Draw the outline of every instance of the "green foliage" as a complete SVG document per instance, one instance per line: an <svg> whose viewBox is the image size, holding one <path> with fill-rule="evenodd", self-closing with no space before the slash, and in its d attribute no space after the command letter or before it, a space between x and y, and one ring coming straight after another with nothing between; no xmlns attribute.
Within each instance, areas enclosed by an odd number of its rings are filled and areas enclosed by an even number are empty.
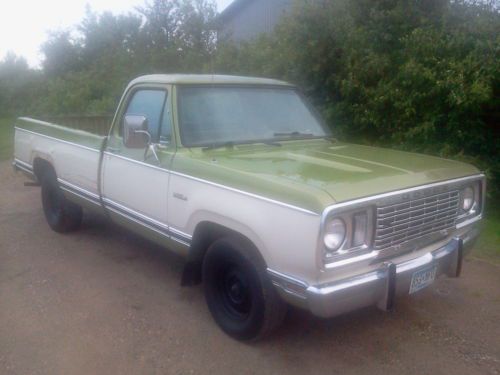
<svg viewBox="0 0 500 375"><path fill-rule="evenodd" d="M31 103L37 100L37 96L34 89L41 84L43 77L40 72L29 69L28 65L25 59L17 56L10 52L0 63L0 117L12 117L13 114L20 113L26 105L26 103Z"/></svg>
<svg viewBox="0 0 500 375"><path fill-rule="evenodd" d="M203 71L215 50L215 29L216 7L213 0L155 0L139 8L137 13L116 16L108 12L97 14L88 9L84 18L74 31L53 31L41 48L44 58L41 71L29 69L25 61L12 54L0 63L0 114L13 116L22 115L91 114L112 113L125 86L131 79L141 74L160 73L193 72Z"/></svg>
<svg viewBox="0 0 500 375"><path fill-rule="evenodd" d="M23 58L10 55L0 63L0 113L4 115L111 114L126 83L135 76L149 73L212 72L264 76L284 79L298 84L322 112L327 122L338 136L352 141L434 154L472 162L485 171L489 178L489 191L500 195L499 109L500 68L500 14L495 1L443 0L297 0L295 7L271 35L265 35L251 42L235 45L216 39L216 8L213 0L151 0L132 14L116 16L109 13L95 14L90 9L76 30L52 33L41 49L45 57L42 71L29 69Z"/></svg>
<svg viewBox="0 0 500 375"><path fill-rule="evenodd" d="M13 147L14 129L13 125L15 120L6 118L0 118L0 161L12 158Z"/></svg>
<svg viewBox="0 0 500 375"><path fill-rule="evenodd" d="M48 40L44 42L41 48L46 59L43 62L43 69L45 74L50 77L55 77L77 70L80 66L80 52L78 47L72 39L70 34L67 30L62 32L52 32L50 35Z"/></svg>
<svg viewBox="0 0 500 375"><path fill-rule="evenodd" d="M298 2L293 13L271 35L238 47L228 44L219 48L216 60L216 70L245 74L267 75L288 80L299 85L322 111L328 123L339 137L353 141L428 153L470 161L485 171L490 179L489 191L498 194L500 184L499 115L500 59L500 16L493 3L442 0L436 1L384 0L324 0L312 2Z"/></svg>
<svg viewBox="0 0 500 375"><path fill-rule="evenodd" d="M492 209L486 212L486 216L482 224L481 236L479 238L476 245L475 244L473 255L493 261L500 264L500 212L498 209L498 203L496 206L493 202L489 202Z"/></svg>

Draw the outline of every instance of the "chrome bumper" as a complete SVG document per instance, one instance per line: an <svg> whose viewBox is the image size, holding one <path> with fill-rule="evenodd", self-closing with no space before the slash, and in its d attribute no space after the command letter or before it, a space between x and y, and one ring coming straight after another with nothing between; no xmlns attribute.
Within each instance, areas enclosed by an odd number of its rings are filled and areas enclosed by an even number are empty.
<svg viewBox="0 0 500 375"><path fill-rule="evenodd" d="M294 305L308 309L315 315L321 317L331 317L367 306L377 306L384 310L391 310L394 306L395 297L399 295L408 294L413 274L418 271L435 266L437 267L436 277L443 275L458 277L461 270L463 257L470 248L478 234L478 229L474 227L460 237L453 238L443 246L435 250L408 261L397 263L390 261L383 262L380 268L375 271L358 275L331 283L314 286L308 285L297 280L271 270L267 270L280 295L287 301Z"/></svg>

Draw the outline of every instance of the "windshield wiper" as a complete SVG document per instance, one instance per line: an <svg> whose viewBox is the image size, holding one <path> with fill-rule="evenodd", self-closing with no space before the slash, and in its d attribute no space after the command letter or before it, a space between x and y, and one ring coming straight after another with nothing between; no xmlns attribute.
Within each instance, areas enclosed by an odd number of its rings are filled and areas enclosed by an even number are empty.
<svg viewBox="0 0 500 375"><path fill-rule="evenodd" d="M315 135L311 133L304 133L297 131L292 131L290 132L275 132L274 135L276 137L281 137L285 136L294 137L312 137Z"/></svg>
<svg viewBox="0 0 500 375"><path fill-rule="evenodd" d="M267 145L280 147L281 145L280 143L270 140L260 140L258 141L248 141L236 142L230 141L224 142L214 143L210 145L203 147L203 151L227 147L225 148L231 148L238 144L257 144L261 143Z"/></svg>

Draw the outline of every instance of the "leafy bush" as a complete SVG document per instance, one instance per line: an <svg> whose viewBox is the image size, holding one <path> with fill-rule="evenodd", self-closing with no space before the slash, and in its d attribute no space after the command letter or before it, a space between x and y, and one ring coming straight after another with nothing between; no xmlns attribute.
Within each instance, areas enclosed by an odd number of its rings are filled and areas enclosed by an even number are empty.
<svg viewBox="0 0 500 375"><path fill-rule="evenodd" d="M500 49L500 16L494 4L462 1L336 0L297 3L294 11L276 30L274 34L238 47L229 44L219 48L216 67L221 71L271 76L288 80L299 84L321 109L333 130L341 137L353 141L428 153L470 161L485 171L490 179L489 191L498 193L500 181L499 125Z"/></svg>
<svg viewBox="0 0 500 375"><path fill-rule="evenodd" d="M62 32L52 34L42 48L45 58L42 71L31 71L23 59L10 55L0 65L0 112L5 115L32 114L44 115L89 113L99 114L112 112L126 83L135 76L149 73L210 72L265 76L284 79L298 84L323 113L328 123L339 137L352 141L434 154L469 161L486 171L490 180L489 191L500 195L499 109L500 105L500 13L495 1L445 0L333 0L297 1L295 7L271 35L265 35L251 42L235 45L216 39L214 31L216 20L215 3L210 0L154 0L139 9L139 14L117 16L107 13L99 15L89 12L79 26L77 34Z"/></svg>

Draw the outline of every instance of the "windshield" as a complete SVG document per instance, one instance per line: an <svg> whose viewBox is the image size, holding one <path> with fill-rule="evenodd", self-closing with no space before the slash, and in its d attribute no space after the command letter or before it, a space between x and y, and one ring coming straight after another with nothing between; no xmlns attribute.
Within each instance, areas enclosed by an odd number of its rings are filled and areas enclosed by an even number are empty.
<svg viewBox="0 0 500 375"><path fill-rule="evenodd" d="M224 86L216 87L184 86L179 88L179 117L182 142L186 147L199 146L207 146L226 143L230 144L318 137L324 137L329 135L298 93L293 88Z"/></svg>

